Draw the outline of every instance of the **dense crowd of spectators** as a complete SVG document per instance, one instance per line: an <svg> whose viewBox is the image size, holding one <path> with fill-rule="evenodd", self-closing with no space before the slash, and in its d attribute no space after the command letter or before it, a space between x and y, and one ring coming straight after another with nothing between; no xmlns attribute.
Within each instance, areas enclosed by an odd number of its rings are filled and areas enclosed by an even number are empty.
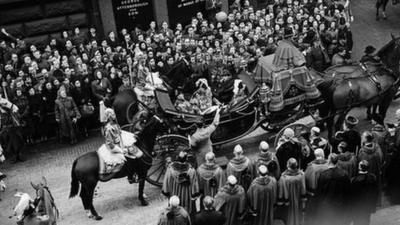
<svg viewBox="0 0 400 225"><path fill-rule="evenodd" d="M190 24L176 24L175 28L170 28L168 23L164 22L158 26L154 21L149 24L149 29L143 30L137 28L131 31L123 29L117 33L112 30L104 39L94 28L90 28L87 34L82 34L77 26L71 31L63 31L59 38L52 37L44 46L29 45L21 38L15 38L4 29L1 30L0 47L0 67L1 95L18 106L24 140L28 143L34 143L45 140L57 131L59 137L66 137L72 143L76 143L77 135L84 136L88 134L90 121L98 121L97 116L99 101L111 99L121 90L133 88L142 98L152 98L146 91L149 85L154 85L149 77L151 73L158 72L163 78L177 62L185 58L191 67L193 80L205 70L210 70L211 77L207 79L209 85L215 87L237 71L243 69L253 71L260 56L273 53L279 40L289 38L306 56L308 65L320 71L332 64L345 63L350 57L352 46L350 26L351 16L348 1L344 5L334 1L310 0L276 0L266 2L267 7L260 9L253 8L248 1L235 1L231 6L226 18L216 20L215 14L220 10L220 1L216 1L207 7L207 20L200 11L192 20Z"/></svg>

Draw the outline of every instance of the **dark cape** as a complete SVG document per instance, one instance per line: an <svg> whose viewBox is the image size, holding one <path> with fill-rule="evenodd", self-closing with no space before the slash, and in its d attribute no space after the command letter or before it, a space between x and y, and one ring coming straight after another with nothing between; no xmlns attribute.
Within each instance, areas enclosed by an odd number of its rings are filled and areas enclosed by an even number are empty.
<svg viewBox="0 0 400 225"><path fill-rule="evenodd" d="M188 163L173 162L167 169L163 182L162 191L165 195L170 196L176 195L179 197L181 205L189 214L195 211L194 207L193 209L191 198L198 196L199 190L197 175L195 169Z"/></svg>
<svg viewBox="0 0 400 225"><path fill-rule="evenodd" d="M176 208L169 207L166 209L161 213L160 218L157 224L158 225L189 225L191 224L189 215L186 211L185 209L180 206L179 206Z"/></svg>
<svg viewBox="0 0 400 225"><path fill-rule="evenodd" d="M273 224L273 217L274 207L277 201L277 183L274 177L265 176L267 177L259 177L254 180L251 185L247 193L247 198L250 209L255 215L252 224L257 225Z"/></svg>
<svg viewBox="0 0 400 225"><path fill-rule="evenodd" d="M197 170L198 175L199 187L200 193L204 195L205 196L209 196L214 197L220 188L222 188L226 182L226 177L225 173L218 164L212 163L203 163Z"/></svg>
<svg viewBox="0 0 400 225"><path fill-rule="evenodd" d="M348 212L350 181L348 174L342 169L338 167L332 167L322 172L318 181L318 187L316 195L317 201L317 211L316 209L314 224L325 225L341 225L346 224L348 217Z"/></svg>
<svg viewBox="0 0 400 225"><path fill-rule="evenodd" d="M216 210L222 212L226 217L226 221L225 225L241 225L242 223L241 218L240 218L245 211L246 207L246 194L242 186L239 185L231 186L228 184L221 188L215 197L214 205Z"/></svg>
<svg viewBox="0 0 400 225"><path fill-rule="evenodd" d="M278 180L281 174L281 169L279 165L279 162L277 158L274 153L268 151L266 152L260 152L257 159L254 162L254 167L255 165L254 171L257 171L257 169L260 165L264 165L267 166L269 176L271 176L275 177L276 180Z"/></svg>
<svg viewBox="0 0 400 225"><path fill-rule="evenodd" d="M245 190L247 190L255 176L255 174L254 167L252 162L248 157L244 156L239 156L241 157L236 157L230 160L230 162L229 162L226 170L227 176L228 178L231 174L237 178L238 184L242 185Z"/></svg>
<svg viewBox="0 0 400 225"><path fill-rule="evenodd" d="M306 191L305 176L303 171L299 170L286 170L282 175L279 181L278 188L279 186L279 200L280 204L284 203L288 207L287 212L286 225L300 225L302 213L302 203L306 201Z"/></svg>

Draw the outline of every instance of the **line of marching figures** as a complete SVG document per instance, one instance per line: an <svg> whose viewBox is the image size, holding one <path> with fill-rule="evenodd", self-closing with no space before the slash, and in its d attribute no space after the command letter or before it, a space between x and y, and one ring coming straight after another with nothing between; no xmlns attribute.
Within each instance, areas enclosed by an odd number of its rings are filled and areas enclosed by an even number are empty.
<svg viewBox="0 0 400 225"><path fill-rule="evenodd" d="M242 147L238 145L233 149L234 156L224 170L216 162L214 153L210 152L205 155L205 162L196 169L187 161L187 152L181 152L175 161L168 166L164 179L162 193L169 198L169 206L161 213L158 223L160 225L214 224L229 225L243 224L266 225L278 224L295 225L369 225L371 216L376 210L381 198L383 161L382 156L374 142L373 137L363 137L362 147L357 154L346 151L346 144L341 142L338 147L339 152L326 154L323 149L319 148L313 151L315 158L304 166L304 159L301 151L297 154L295 149L289 145L279 146L277 152L273 153L266 142L262 141L259 146L260 151L257 157L253 160L244 155ZM282 158L282 147L286 148L286 153ZM298 143L288 141L294 146Z"/></svg>

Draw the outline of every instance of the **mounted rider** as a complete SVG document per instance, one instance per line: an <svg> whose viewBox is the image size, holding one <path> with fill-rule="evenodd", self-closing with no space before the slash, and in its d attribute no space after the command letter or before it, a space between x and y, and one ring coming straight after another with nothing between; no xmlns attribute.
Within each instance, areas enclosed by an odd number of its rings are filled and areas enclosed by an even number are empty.
<svg viewBox="0 0 400 225"><path fill-rule="evenodd" d="M103 134L105 138L105 144L98 150L99 154L105 162L107 168L106 173L110 171L117 167L121 167L125 164L126 160L125 156L129 156L131 158L140 158L143 154L143 152L131 143L124 143L123 137L124 133L121 129L116 120L116 116L114 110L110 108L106 108L105 113L106 123L103 130ZM133 176L131 174L128 178L129 183L134 183Z"/></svg>

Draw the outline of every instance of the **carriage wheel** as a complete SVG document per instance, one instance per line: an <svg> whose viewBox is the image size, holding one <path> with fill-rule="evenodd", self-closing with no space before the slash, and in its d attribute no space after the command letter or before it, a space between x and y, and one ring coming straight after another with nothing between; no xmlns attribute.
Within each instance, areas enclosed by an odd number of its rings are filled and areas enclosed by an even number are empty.
<svg viewBox="0 0 400 225"><path fill-rule="evenodd" d="M146 180L150 183L157 186L161 187L167 167L176 157L180 152L189 148L189 142L187 138L180 135L171 134L165 135L157 138L154 148L154 153L152 165L148 172Z"/></svg>
<svg viewBox="0 0 400 225"><path fill-rule="evenodd" d="M294 130L295 136L298 140L302 140L301 134L308 132L310 132L310 128L307 126L303 124L298 123L294 123L286 126L280 130L278 134L276 135L275 139L274 146L278 146L277 145L283 134L285 129L290 128Z"/></svg>

